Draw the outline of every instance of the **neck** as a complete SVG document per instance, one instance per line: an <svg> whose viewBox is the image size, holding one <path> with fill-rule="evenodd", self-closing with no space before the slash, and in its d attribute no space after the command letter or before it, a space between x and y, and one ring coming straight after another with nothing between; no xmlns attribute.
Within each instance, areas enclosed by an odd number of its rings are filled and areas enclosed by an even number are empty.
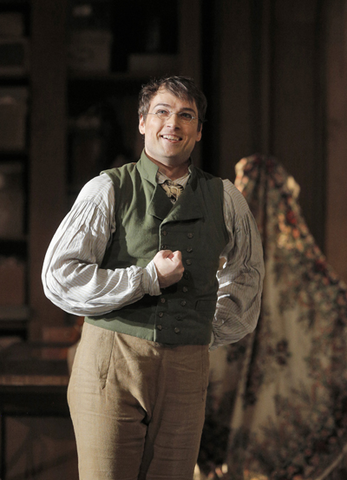
<svg viewBox="0 0 347 480"><path fill-rule="evenodd" d="M189 171L188 168L190 164L190 160L189 159L182 163L178 165L172 165L160 162L150 157L148 157L149 159L159 167L160 172L161 172L166 175L169 179L174 180L180 178L185 175Z"/></svg>

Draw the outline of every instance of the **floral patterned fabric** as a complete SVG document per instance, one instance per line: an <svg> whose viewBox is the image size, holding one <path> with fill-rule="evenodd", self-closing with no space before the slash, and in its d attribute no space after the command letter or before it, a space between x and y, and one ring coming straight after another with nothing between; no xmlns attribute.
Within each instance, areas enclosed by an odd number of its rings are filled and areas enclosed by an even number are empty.
<svg viewBox="0 0 347 480"><path fill-rule="evenodd" d="M211 352L211 377L206 416L199 460L200 470L211 478L224 478L232 480L321 480L331 478L340 466L347 446L347 303L346 286L335 274L309 232L298 203L299 187L294 180L274 158L256 155L243 159L237 164L235 185L244 194L257 221L263 240L266 270L261 315L257 329L240 342Z"/></svg>

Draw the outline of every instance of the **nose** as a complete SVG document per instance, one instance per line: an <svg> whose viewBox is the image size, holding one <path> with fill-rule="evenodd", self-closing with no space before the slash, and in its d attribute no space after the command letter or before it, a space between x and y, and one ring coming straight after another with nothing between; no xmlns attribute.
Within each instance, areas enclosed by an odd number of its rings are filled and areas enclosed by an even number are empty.
<svg viewBox="0 0 347 480"><path fill-rule="evenodd" d="M179 116L177 113L173 112L172 111L169 117L166 121L167 124L170 125L176 126L179 125L180 121Z"/></svg>

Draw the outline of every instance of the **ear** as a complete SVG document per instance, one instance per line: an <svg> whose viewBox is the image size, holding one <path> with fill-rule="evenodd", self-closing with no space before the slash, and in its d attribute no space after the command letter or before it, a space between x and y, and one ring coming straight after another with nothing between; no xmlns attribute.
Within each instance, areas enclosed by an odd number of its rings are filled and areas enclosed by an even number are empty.
<svg viewBox="0 0 347 480"><path fill-rule="evenodd" d="M138 129L139 127L139 131L143 136L145 133L145 120L142 114L141 113L139 120L139 124Z"/></svg>
<svg viewBox="0 0 347 480"><path fill-rule="evenodd" d="M202 136L202 125L200 129L200 130L197 131L196 142L199 142L201 140Z"/></svg>

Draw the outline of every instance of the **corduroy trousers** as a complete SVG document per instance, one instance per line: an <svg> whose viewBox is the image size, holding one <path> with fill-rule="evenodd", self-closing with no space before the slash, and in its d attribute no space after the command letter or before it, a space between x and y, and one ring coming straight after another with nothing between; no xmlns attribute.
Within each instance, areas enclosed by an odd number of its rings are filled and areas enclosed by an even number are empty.
<svg viewBox="0 0 347 480"><path fill-rule="evenodd" d="M209 360L208 346L164 346L128 335L117 333L85 323L74 361L68 391L68 400L76 438L80 480L192 480L199 449L201 435L204 422L206 394L208 382Z"/></svg>

